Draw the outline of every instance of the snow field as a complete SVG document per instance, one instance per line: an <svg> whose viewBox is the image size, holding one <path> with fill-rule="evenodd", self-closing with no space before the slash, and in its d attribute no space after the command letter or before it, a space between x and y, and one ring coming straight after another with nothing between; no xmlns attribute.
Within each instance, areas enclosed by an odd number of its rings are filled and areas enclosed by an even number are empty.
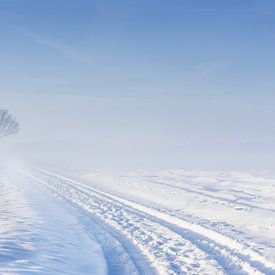
<svg viewBox="0 0 275 275"><path fill-rule="evenodd" d="M125 235L125 237L131 241L149 261L155 270L160 274L221 274L225 273L236 274L273 274L275 269L274 263L270 261L244 244L235 239L226 236L199 224L183 219L164 211L138 203L104 192L81 183L40 169L34 169L29 176L47 186L53 190L58 194L73 203L86 210L91 214Z"/></svg>

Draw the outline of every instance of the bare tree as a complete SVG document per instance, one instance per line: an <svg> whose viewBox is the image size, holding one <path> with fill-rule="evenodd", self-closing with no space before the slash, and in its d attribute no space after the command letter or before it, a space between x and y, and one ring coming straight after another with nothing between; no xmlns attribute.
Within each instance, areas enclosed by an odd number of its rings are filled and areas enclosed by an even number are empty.
<svg viewBox="0 0 275 275"><path fill-rule="evenodd" d="M8 110L4 109L0 109L0 138L13 134L17 133L19 129L19 125L15 118L10 114Z"/></svg>

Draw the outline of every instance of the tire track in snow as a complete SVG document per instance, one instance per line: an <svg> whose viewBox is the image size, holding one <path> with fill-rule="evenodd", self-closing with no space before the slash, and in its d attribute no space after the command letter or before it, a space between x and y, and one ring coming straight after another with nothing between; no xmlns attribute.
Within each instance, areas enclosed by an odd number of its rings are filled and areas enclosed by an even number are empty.
<svg viewBox="0 0 275 275"><path fill-rule="evenodd" d="M68 181L64 182L61 178L47 175L40 176L28 175L28 176L46 185L59 194L74 203L101 219L106 223L114 228L116 233L117 229L124 234L127 239L139 249L148 259L159 274L224 274L223 270L214 259L210 258L207 254L199 249L193 244L175 232L164 226L148 218L148 216L127 207L121 204L94 192L88 190L84 190ZM146 274L143 269L139 274ZM133 253L138 256L141 253ZM123 241L122 244L128 243Z"/></svg>
<svg viewBox="0 0 275 275"><path fill-rule="evenodd" d="M52 189L38 178L24 171L17 169L17 170L25 175L27 179L30 179L36 183L40 184L42 183L45 188L49 188L57 196L69 203L70 207L76 207L79 212L79 217L82 223L87 226L88 231L92 232L93 236L101 246L106 261L108 274L117 275L135 275L139 274L152 275L156 275L156 271L151 267L147 260L131 242L126 238L118 231L108 225L95 216L91 216L89 212L80 205L72 204L72 201L68 198Z"/></svg>
<svg viewBox="0 0 275 275"><path fill-rule="evenodd" d="M92 232L94 237L102 247L107 264L108 274L117 275L136 275L138 274L155 275L156 273L149 265L143 255L141 255L137 249L124 237L117 231L116 232L106 224L99 219L95 217L91 217L90 213L89 213L81 207L79 207L80 212L85 215L85 221L82 221L89 227ZM62 197L56 193L59 197L63 198ZM69 200L66 201L70 202Z"/></svg>
<svg viewBox="0 0 275 275"><path fill-rule="evenodd" d="M185 242L190 242L196 246L196 255L188 255L194 258L192 260L198 261L198 251L208 253L208 257L204 258L216 268L215 273L222 272L214 264L213 258L222 266L225 271L236 274L261 274L261 272L268 274L274 274L274 264L255 252L244 246L237 241L229 238L209 229L205 228L200 225L191 223L179 218L168 215L157 210L134 202L111 195L67 178L39 169L40 173L39 177L42 176L44 183L55 189L61 188L60 192L70 193L71 199L77 203L77 198L74 197L75 193L79 195L86 195L86 199L92 196L96 204L91 207L97 207L104 202L112 206L107 208L104 215L107 213L113 213L113 216L120 215L124 212L129 215L130 220L133 222L134 213L139 220L143 218L143 223L141 228L146 228L146 225L153 228L157 224L159 228L162 228L164 236L168 233L178 235L185 238ZM148 258L152 256L157 257L154 253L149 254L145 247L137 243L135 244L141 248ZM110 219L107 222L117 228L117 221ZM176 274L180 265L172 267L172 271ZM197 273L194 265L189 271L194 271L194 274ZM83 208L87 207L87 201L83 201ZM173 258L170 263L175 263L177 259ZM122 228L119 229L127 232L127 228ZM128 234L128 236L134 240L133 236ZM161 239L161 236L156 236L156 239ZM154 263L157 259L150 259ZM173 242L179 241L179 239L174 239ZM177 253L175 257L180 257ZM150 243L144 243L148 246ZM150 234L155 233L151 231Z"/></svg>

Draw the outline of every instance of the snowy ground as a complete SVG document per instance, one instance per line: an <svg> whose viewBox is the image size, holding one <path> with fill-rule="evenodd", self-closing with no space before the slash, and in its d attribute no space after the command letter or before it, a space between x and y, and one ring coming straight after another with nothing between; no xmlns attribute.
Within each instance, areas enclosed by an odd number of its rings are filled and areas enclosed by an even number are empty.
<svg viewBox="0 0 275 275"><path fill-rule="evenodd" d="M2 172L0 183L0 192L2 199L0 203L0 271L4 272L8 271L28 274L36 271L40 274L141 274L275 274L275 176L267 173L249 174L241 173L170 171L123 173L103 171L88 171L74 175L55 173L38 168L17 168L9 173Z"/></svg>
<svg viewBox="0 0 275 275"><path fill-rule="evenodd" d="M72 208L57 200L44 188L38 185L26 178L14 173L4 174L0 178L0 274L29 274L33 273L40 274L98 274L103 273L106 269L106 265L101 247L95 240L78 218L78 213Z"/></svg>

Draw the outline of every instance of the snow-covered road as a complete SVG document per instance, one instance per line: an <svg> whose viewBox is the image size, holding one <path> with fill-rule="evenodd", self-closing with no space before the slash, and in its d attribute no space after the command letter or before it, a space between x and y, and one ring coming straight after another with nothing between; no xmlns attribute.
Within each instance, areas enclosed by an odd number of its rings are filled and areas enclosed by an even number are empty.
<svg viewBox="0 0 275 275"><path fill-rule="evenodd" d="M120 196L114 192L106 192L92 186L84 180L76 180L37 168L33 168L29 170L18 170L25 178L47 187L59 198L63 198L70 206L74 206L79 211L78 215L102 248L108 270L110 274L191 274L275 274L275 263L269 258L240 238L237 233L235 237L192 219L186 217L179 211L158 207ZM228 203L228 198L218 198Z"/></svg>
<svg viewBox="0 0 275 275"><path fill-rule="evenodd" d="M226 174L221 185L208 175L195 180L197 174L180 176L177 172L174 177L167 177L167 173L158 175L127 175L116 177L98 171L79 176L69 177L35 167L29 168L13 168L0 173L0 274L18 274L142 274L275 274L274 245L272 236L252 235L253 231L249 232L242 231L245 227L229 224L229 218L233 217L232 222L238 221L238 214L245 225L254 218L254 225L260 227L260 222L272 223L274 207L272 199L273 179L231 175L232 179ZM213 215L217 212L217 219L221 219L219 208L213 210L211 205L224 207L224 222L213 221ZM203 218L205 209L199 209L199 203L207 209L208 219ZM256 191L256 185L262 183L261 196ZM188 187L183 182L193 181ZM194 215L194 211L201 214L200 218ZM229 215L232 208L236 215ZM272 226L264 232L272 232ZM189 200L188 205L181 206Z"/></svg>

